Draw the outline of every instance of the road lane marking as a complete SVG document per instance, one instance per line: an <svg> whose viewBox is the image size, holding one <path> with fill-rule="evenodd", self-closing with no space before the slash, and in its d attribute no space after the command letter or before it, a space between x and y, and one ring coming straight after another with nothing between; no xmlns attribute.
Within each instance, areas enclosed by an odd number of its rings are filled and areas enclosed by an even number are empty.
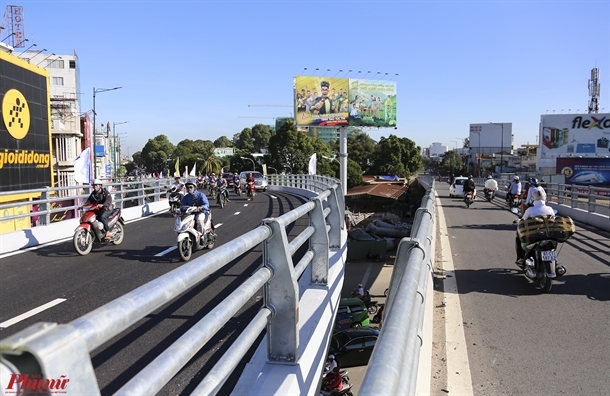
<svg viewBox="0 0 610 396"><path fill-rule="evenodd" d="M473 395L472 382L467 348L464 331L462 314L455 272L444 213L437 193L436 195L436 207L438 214L438 222L440 237L442 260L442 265L445 277L443 281L444 285L446 346L447 364L447 390L450 395Z"/></svg>
<svg viewBox="0 0 610 396"><path fill-rule="evenodd" d="M239 212L235 212L234 215L238 215L242 212L237 211Z"/></svg>
<svg viewBox="0 0 610 396"><path fill-rule="evenodd" d="M276 199L280 199L278 197L273 195L269 194L270 197Z"/></svg>
<svg viewBox="0 0 610 396"><path fill-rule="evenodd" d="M173 246L155 255L155 257L160 257L178 248L176 247L178 246Z"/></svg>
<svg viewBox="0 0 610 396"><path fill-rule="evenodd" d="M366 283L370 275L372 265L368 265L364 275L363 276L361 283L362 284L364 289L367 290L368 290Z"/></svg>
<svg viewBox="0 0 610 396"><path fill-rule="evenodd" d="M63 302L67 299L59 298L54 300L43 305L33 309L25 313L8 320L4 322L0 323L0 329L4 329L10 326L28 318Z"/></svg>

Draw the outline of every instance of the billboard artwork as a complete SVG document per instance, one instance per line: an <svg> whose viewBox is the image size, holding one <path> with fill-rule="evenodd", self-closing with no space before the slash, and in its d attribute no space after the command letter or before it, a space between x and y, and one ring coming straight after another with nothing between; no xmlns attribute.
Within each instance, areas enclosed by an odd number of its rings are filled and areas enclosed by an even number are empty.
<svg viewBox="0 0 610 396"><path fill-rule="evenodd" d="M595 114L573 115L545 115L541 116L541 129L540 138L541 158L554 158L572 155L595 157L598 155L607 156L610 154L609 146L610 138L610 114Z"/></svg>
<svg viewBox="0 0 610 396"><path fill-rule="evenodd" d="M565 175L565 184L583 185L601 187L610 187L610 158L558 158L556 165L556 173Z"/></svg>
<svg viewBox="0 0 610 396"><path fill-rule="evenodd" d="M0 192L35 189L52 185L52 165L49 104L48 72L41 68L36 67L12 55L0 51L0 101L2 110L0 124Z"/></svg>
<svg viewBox="0 0 610 396"><path fill-rule="evenodd" d="M302 126L333 126L348 125L348 78L342 78L320 77L306 76L297 76L295 79L295 116L297 125Z"/></svg>
<svg viewBox="0 0 610 396"><path fill-rule="evenodd" d="M322 127L347 126L396 127L396 82L374 80L340 78L305 76L296 76L294 82L295 94L294 101L296 126L318 126Z"/></svg>

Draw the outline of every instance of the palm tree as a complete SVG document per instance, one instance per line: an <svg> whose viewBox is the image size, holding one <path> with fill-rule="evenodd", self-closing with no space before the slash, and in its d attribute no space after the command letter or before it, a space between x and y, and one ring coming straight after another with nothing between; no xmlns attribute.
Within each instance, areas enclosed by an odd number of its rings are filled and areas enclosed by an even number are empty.
<svg viewBox="0 0 610 396"><path fill-rule="evenodd" d="M220 158L213 154L210 155L206 156L204 159L203 166L202 170L203 169L206 174L209 174L214 173L219 174L222 168L222 161Z"/></svg>

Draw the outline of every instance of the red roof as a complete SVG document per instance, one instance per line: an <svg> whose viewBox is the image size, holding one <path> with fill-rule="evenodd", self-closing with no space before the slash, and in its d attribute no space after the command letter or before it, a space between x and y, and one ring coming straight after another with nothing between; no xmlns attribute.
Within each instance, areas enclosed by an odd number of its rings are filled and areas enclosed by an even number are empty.
<svg viewBox="0 0 610 396"><path fill-rule="evenodd" d="M397 199L401 196L406 192L406 188L402 185L390 184L372 184L370 185L363 185L357 186L351 189L347 192L346 196L369 195L381 197L386 198Z"/></svg>

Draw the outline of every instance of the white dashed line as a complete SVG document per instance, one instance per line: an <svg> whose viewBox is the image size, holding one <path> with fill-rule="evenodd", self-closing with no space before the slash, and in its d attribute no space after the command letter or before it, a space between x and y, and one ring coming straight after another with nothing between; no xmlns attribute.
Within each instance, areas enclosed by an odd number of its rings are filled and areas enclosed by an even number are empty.
<svg viewBox="0 0 610 396"><path fill-rule="evenodd" d="M174 250L177 249L177 246L173 246L155 255L155 257L160 257L168 253L169 253Z"/></svg>
<svg viewBox="0 0 610 396"><path fill-rule="evenodd" d="M37 314L54 306L66 301L67 299L59 298L50 302L38 307L18 316L1 323L0 324L0 330L8 327L19 322Z"/></svg>

